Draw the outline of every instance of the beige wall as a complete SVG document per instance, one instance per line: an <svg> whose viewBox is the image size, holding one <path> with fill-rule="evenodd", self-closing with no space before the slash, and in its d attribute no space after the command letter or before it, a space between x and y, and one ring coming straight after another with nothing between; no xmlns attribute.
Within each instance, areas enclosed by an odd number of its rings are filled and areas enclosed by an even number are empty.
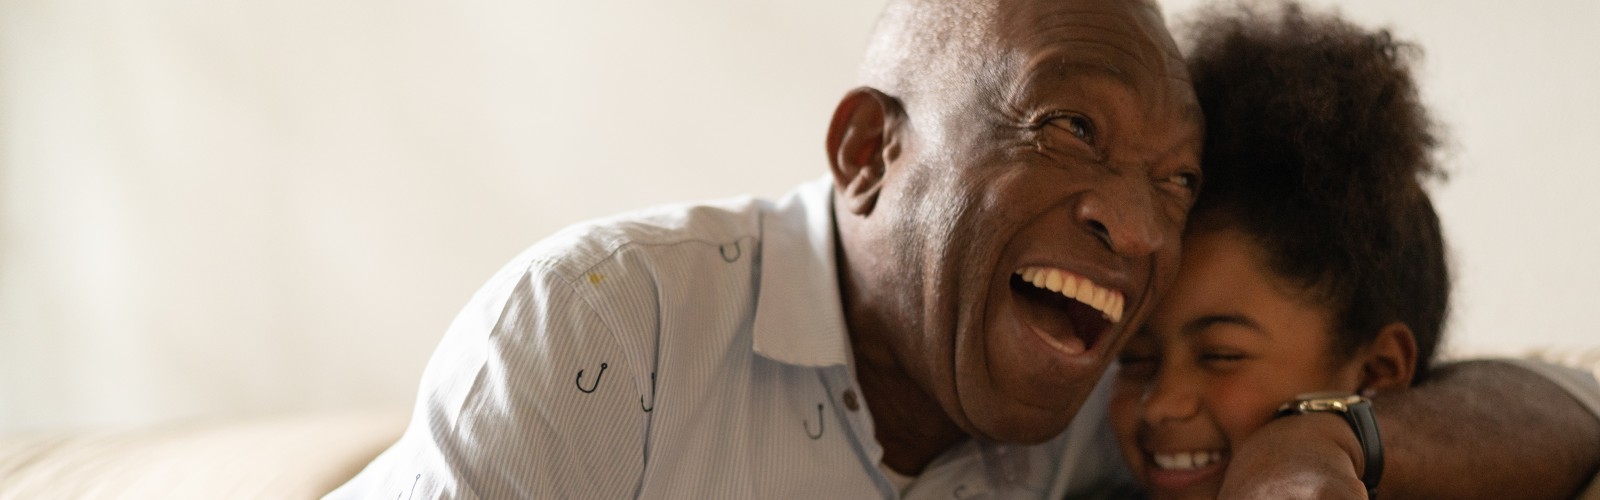
<svg viewBox="0 0 1600 500"><path fill-rule="evenodd" d="M0 0L0 431L335 408L407 407L424 360L452 315L482 279L524 246L570 222L655 203L748 193L770 196L823 173L822 136L835 99L849 88L865 34L881 1L598 0L589 2L375 1ZM1426 45L1425 92L1452 128L1454 181L1436 191L1462 275L1454 333L1461 344L1477 347L1594 345L1592 309L1600 306L1600 226L1591 193L1600 183L1600 163L1589 149L1600 132L1600 59L1588 52L1600 42L1585 23L1600 18L1600 3L1572 0L1522 14L1510 1L1346 2L1346 11L1362 20L1389 23ZM1170 2L1168 14L1180 14L1191 2Z"/></svg>

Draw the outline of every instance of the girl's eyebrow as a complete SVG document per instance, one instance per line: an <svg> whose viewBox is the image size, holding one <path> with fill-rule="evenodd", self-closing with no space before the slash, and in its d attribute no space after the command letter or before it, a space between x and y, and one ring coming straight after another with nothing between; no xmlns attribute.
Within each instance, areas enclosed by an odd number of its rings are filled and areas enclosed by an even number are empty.
<svg viewBox="0 0 1600 500"><path fill-rule="evenodd" d="M1195 319L1186 324L1182 331L1187 335L1192 336L1197 335L1213 326L1220 324L1230 324L1240 326L1256 334L1265 335L1265 330L1251 318L1241 314L1234 313L1230 314L1220 314L1206 315Z"/></svg>

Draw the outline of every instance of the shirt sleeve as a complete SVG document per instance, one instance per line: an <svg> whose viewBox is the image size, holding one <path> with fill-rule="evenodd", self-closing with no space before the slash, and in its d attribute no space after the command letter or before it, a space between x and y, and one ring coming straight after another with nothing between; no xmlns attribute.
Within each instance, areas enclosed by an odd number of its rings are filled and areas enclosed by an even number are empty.
<svg viewBox="0 0 1600 500"><path fill-rule="evenodd" d="M352 480L326 498L616 498L636 496L642 478L648 414L642 403L639 387L646 387L647 370L626 354L615 334L590 305L598 299L580 296L585 290L549 271L526 267L501 272L475 296L453 323L426 368L410 425L401 439Z"/></svg>

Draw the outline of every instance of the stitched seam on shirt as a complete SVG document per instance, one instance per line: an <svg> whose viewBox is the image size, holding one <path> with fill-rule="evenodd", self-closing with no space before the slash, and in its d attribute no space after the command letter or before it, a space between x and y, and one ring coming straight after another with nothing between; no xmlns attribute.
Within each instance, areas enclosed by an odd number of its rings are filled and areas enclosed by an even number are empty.
<svg viewBox="0 0 1600 500"><path fill-rule="evenodd" d="M577 298L587 313L599 319L599 323L604 327L612 342L619 347L625 349L627 345L618 333L620 329L609 316L601 313L602 309L598 308L590 293L585 293L585 288L578 285L574 276L566 276L554 269L555 262L535 260L533 264L543 264L542 270L548 272L566 286L568 292ZM597 267L603 260L578 272L577 276L582 276Z"/></svg>
<svg viewBox="0 0 1600 500"><path fill-rule="evenodd" d="M614 315L602 314L603 309L597 306L595 292L585 293L588 289L579 284L573 277L563 276L559 273L553 273L583 305L589 314L593 315L605 329L611 340L622 352L627 353L629 345L619 332L623 329L615 322ZM636 375L650 373L653 367L645 365L643 359L629 359L630 364L634 367L643 368L635 371ZM582 276L588 273L605 261L604 259L576 274ZM659 343L659 324L656 333ZM658 343L655 350L661 349ZM652 407L654 404L654 399L652 394Z"/></svg>
<svg viewBox="0 0 1600 500"><path fill-rule="evenodd" d="M629 242L619 244L608 253L587 266L577 270L570 275L560 272L557 268L561 267L561 259L549 259L537 257L530 260L530 268L537 266L541 269L549 272L556 277L573 292L606 327L614 342L621 346L627 345L617 332L621 330L610 315L600 314L604 309L597 307L593 293L582 293L586 289L577 283L581 278L607 262L615 259L618 253L631 247L644 247L648 248L674 246L690 243L697 243L719 248L726 244L698 238L692 238L673 242L659 243L641 243ZM757 237L745 234L732 242L749 242L753 245ZM657 333L659 342L660 324ZM741 252L747 251L741 248Z"/></svg>
<svg viewBox="0 0 1600 500"><path fill-rule="evenodd" d="M664 242L638 242L630 241L616 242L602 254L594 254L591 259L580 259L569 256L559 256L553 257L537 256L529 259L529 268L536 266L559 277L564 281L571 284L608 261L614 260L620 252L634 247L643 248L668 247L692 243L698 243L713 247L720 247L730 242L743 242L749 240L752 244L759 239L756 235L746 234L725 242L701 238L693 238ZM575 267L571 273L563 272L563 268ZM741 247L741 252L749 251Z"/></svg>
<svg viewBox="0 0 1600 500"><path fill-rule="evenodd" d="M488 353L475 372L472 383L462 401L449 430L454 440L459 442L462 436L461 427L464 416L471 414L475 415L481 413L485 400L483 385L489 365ZM529 270L525 270L506 294L494 321L485 339L486 344L494 343L497 333L503 327L507 309L511 306L518 289L527 285L531 290L533 275ZM456 480L452 482L465 490L475 498L483 498L472 482ZM459 478L460 474L454 471L456 464L451 460L446 460L452 466L452 473Z"/></svg>
<svg viewBox="0 0 1600 500"><path fill-rule="evenodd" d="M483 401L482 382L486 375L488 364L487 359L478 368L468 392L461 405L450 428L453 440L459 443L462 435L460 428L463 418L467 413L470 408L475 413L480 410ZM451 472L455 479L451 483L464 490L474 498L484 498L476 489L472 481L463 481L461 475L456 469L458 460L450 460L445 460L451 467ZM462 453L459 449L455 453Z"/></svg>
<svg viewBox="0 0 1600 500"><path fill-rule="evenodd" d="M598 324L603 328L611 341L620 348L625 345L620 342L620 337L616 332L616 327L598 312L582 287L576 286L572 280L548 267L531 265L522 273L501 307L501 311L497 316L487 341L492 343L502 330L511 326L504 323L506 319L506 309L510 307L518 289L524 287L532 288L532 282L542 272L554 278L554 282L567 287L566 291L578 299L574 304L585 309L582 312L600 320ZM454 423L450 428L450 432L459 440L461 435L462 416L469 414L480 414L487 399L484 395L483 383L488 367L487 357L485 362L479 366L466 396L463 400ZM469 481L454 482L476 498L483 498ZM638 480L642 481L644 469L640 468ZM541 301L547 306L550 302L550 296ZM555 483L544 486L554 487ZM542 263L536 260L532 263Z"/></svg>
<svg viewBox="0 0 1600 500"><path fill-rule="evenodd" d="M614 345L626 355L628 344L624 343L618 327L608 315L602 314L592 298L593 293L584 293L586 289L567 276L563 276L559 273L551 272L553 276L566 286L569 292L573 294L590 315L599 320L598 322L606 331ZM640 490L648 467L647 458L643 456L649 441L649 427L651 420L648 413L641 413L640 419L645 428L645 433L640 439L641 460L634 487L635 492ZM642 367L641 360L635 359L629 359L630 364L634 367ZM607 259L603 259L578 274L583 275ZM635 376L649 372L649 366L642 370L632 370ZM652 397L652 406L656 403Z"/></svg>

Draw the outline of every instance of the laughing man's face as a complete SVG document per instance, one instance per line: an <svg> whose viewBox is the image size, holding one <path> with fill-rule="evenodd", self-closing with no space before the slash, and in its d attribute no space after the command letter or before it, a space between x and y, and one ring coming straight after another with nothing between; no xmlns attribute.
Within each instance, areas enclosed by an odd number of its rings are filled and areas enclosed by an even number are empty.
<svg viewBox="0 0 1600 500"><path fill-rule="evenodd" d="M1180 57L1155 10L1117 1L1086 0L1069 2L1014 1L1000 7L994 47L985 64L994 76L960 94L908 101L901 156L887 168L875 216L884 216L894 228L893 256L896 290L879 290L905 299L904 335L911 335L908 370L966 432L998 441L1035 442L1053 437L1068 425L1122 344L1175 273L1180 235L1199 183L1200 115Z"/></svg>

